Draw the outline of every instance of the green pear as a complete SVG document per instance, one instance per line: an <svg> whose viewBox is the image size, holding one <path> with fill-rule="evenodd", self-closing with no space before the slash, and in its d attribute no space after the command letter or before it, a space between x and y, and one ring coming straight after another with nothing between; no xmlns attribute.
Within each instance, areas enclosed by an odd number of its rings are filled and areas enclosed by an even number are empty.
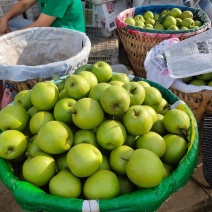
<svg viewBox="0 0 212 212"><path fill-rule="evenodd" d="M65 83L64 87L65 91L71 99L72 98L78 100L84 97L87 97L90 90L90 84L88 80L83 76L79 75L69 75L66 80Z"/></svg>
<svg viewBox="0 0 212 212"><path fill-rule="evenodd" d="M75 198L79 197L82 191L82 184L80 178L77 177L73 174L67 169L63 169L65 170L62 170L50 179L49 184L49 192L54 195L66 198Z"/></svg>
<svg viewBox="0 0 212 212"><path fill-rule="evenodd" d="M145 20L143 16L144 15L139 14L134 17L135 22L137 20L144 22L145 22Z"/></svg>
<svg viewBox="0 0 212 212"><path fill-rule="evenodd" d="M212 80L212 72L208 73L206 73L199 75L196 76L197 78L203 80L204 81L208 81Z"/></svg>
<svg viewBox="0 0 212 212"><path fill-rule="evenodd" d="M193 18L193 13L190 11L189 10L185 10L184 12L183 10L180 16L180 17L182 20L186 18Z"/></svg>
<svg viewBox="0 0 212 212"><path fill-rule="evenodd" d="M187 27L189 29L194 26L195 26L194 20L191 18L184 18L181 23L181 27Z"/></svg>
<svg viewBox="0 0 212 212"><path fill-rule="evenodd" d="M38 132L44 124L45 124L50 121L53 121L54 119L54 117L52 113L48 111L38 111L38 112L34 114L31 118L29 122L29 126L30 132L34 135L38 134Z"/></svg>
<svg viewBox="0 0 212 212"><path fill-rule="evenodd" d="M110 165L112 169L116 174L121 175L125 175L126 173L126 165L128 162L131 155L134 151L135 150L126 145L121 145L123 146L117 147L117 148L112 150L110 154L109 161L110 161Z"/></svg>
<svg viewBox="0 0 212 212"><path fill-rule="evenodd" d="M165 163L169 165L174 166L178 165L179 163L186 154L188 149L187 148L187 144L186 140L182 137L178 135L170 134L168 134L162 137L164 138L166 145L166 150L164 154L161 158L164 164Z"/></svg>
<svg viewBox="0 0 212 212"><path fill-rule="evenodd" d="M132 17L128 17L123 21L127 24L133 26L135 26L135 21Z"/></svg>
<svg viewBox="0 0 212 212"><path fill-rule="evenodd" d="M162 162L158 156L153 152L147 149L136 149L132 154L126 166L126 173L129 179L136 185L143 188L149 188L154 187L160 184L163 178L164 174L164 167Z"/></svg>
<svg viewBox="0 0 212 212"><path fill-rule="evenodd" d="M163 121L164 115L160 114L157 114L158 118L157 120L153 125L151 129L151 131L155 132L163 136L166 134L167 134L167 130L165 128L163 124Z"/></svg>
<svg viewBox="0 0 212 212"><path fill-rule="evenodd" d="M122 82L125 83L130 82L130 80L127 74L123 73L116 73L112 75L111 81L115 80L116 82L117 80Z"/></svg>
<svg viewBox="0 0 212 212"><path fill-rule="evenodd" d="M14 105L19 105L23 107L27 110L31 108L33 105L31 101L31 90L23 90L19 92L18 92L14 98Z"/></svg>
<svg viewBox="0 0 212 212"><path fill-rule="evenodd" d="M176 27L177 22L175 18L172 16L168 16L164 19L163 24L165 29L169 28L171 25L175 25Z"/></svg>
<svg viewBox="0 0 212 212"><path fill-rule="evenodd" d="M29 157L24 163L22 169L23 176L25 180L39 187L46 186L49 181L55 174L56 173L55 166L55 160L51 157L43 155L38 155L34 157Z"/></svg>
<svg viewBox="0 0 212 212"><path fill-rule="evenodd" d="M0 110L0 129L3 131L12 129L15 130L22 131L27 127L29 119L29 115L26 110L22 106L18 105L9 105Z"/></svg>
<svg viewBox="0 0 212 212"><path fill-rule="evenodd" d="M155 132L151 131L143 135L139 136L138 137L136 140L136 145L137 149L146 149L150 150L156 154L159 158L163 156L165 152L166 148L166 144L163 138L163 137L159 134Z"/></svg>
<svg viewBox="0 0 212 212"><path fill-rule="evenodd" d="M145 87L145 91L146 93L145 98L143 102L143 105L148 105L152 107L156 107L160 104L162 100L162 96L160 92L157 88L150 86L149 87Z"/></svg>
<svg viewBox="0 0 212 212"><path fill-rule="evenodd" d="M39 82L33 86L31 93L31 99L33 106L34 106L39 110L51 110L59 99L59 92L58 88L53 82L49 81L45 81L43 82Z"/></svg>
<svg viewBox="0 0 212 212"><path fill-rule="evenodd" d="M97 199L109 199L114 198L118 196L120 192L120 186L119 181L117 176L114 172L107 170L98 170L92 175L87 178L84 184L83 192L86 199L90 200Z"/></svg>
<svg viewBox="0 0 212 212"><path fill-rule="evenodd" d="M193 79L192 82L191 80L189 84L192 85L198 86L202 86L206 85L206 82L204 80L200 79Z"/></svg>
<svg viewBox="0 0 212 212"><path fill-rule="evenodd" d="M96 133L97 143L103 148L108 150L112 150L123 145L126 139L126 130L124 126L121 122L114 120L106 120L102 122L97 129Z"/></svg>
<svg viewBox="0 0 212 212"><path fill-rule="evenodd" d="M163 122L164 126L169 133L178 134L182 133L186 133L189 128L190 124L190 121L189 117L187 113L181 110L177 109L172 109L168 111L164 114Z"/></svg>
<svg viewBox="0 0 212 212"><path fill-rule="evenodd" d="M74 145L76 145L82 143L89 143L93 145L98 148L99 148L96 137L96 133L93 130L89 129L79 129L75 132L74 137Z"/></svg>
<svg viewBox="0 0 212 212"><path fill-rule="evenodd" d="M130 181L128 177L126 175L122 176L118 175L118 178L120 186L120 195L128 194L136 190L135 184Z"/></svg>
<svg viewBox="0 0 212 212"><path fill-rule="evenodd" d="M27 147L27 140L25 135L21 132L17 130L5 130L7 131L3 131L0 135L0 157L4 158L9 160L16 159L22 155L25 151Z"/></svg>
<svg viewBox="0 0 212 212"><path fill-rule="evenodd" d="M76 102L76 100L72 98L62 98L64 99L59 99L55 105L53 109L53 115L55 119L56 120L61 121L69 125L70 124L72 123L72 108L73 106Z"/></svg>
<svg viewBox="0 0 212 212"><path fill-rule="evenodd" d="M145 20L145 21L149 18L153 19L154 17L154 15L152 11L146 11L143 16Z"/></svg>
<svg viewBox="0 0 212 212"><path fill-rule="evenodd" d="M38 147L43 151L50 154L60 154L69 150L73 144L73 133L71 129L64 123L59 121L54 120L48 122L41 127L37 135L37 137L36 139Z"/></svg>
<svg viewBox="0 0 212 212"><path fill-rule="evenodd" d="M103 83L98 83L97 85L92 88L91 89L88 96L89 97L93 99L94 99L99 102L100 100L100 96L101 98L102 93L106 88L110 86L110 84L108 83L101 82Z"/></svg>
<svg viewBox="0 0 212 212"><path fill-rule="evenodd" d="M74 124L78 127L82 129L93 129L97 127L101 124L104 119L104 112L99 102L94 99L90 98L82 98L75 103L72 108L72 120Z"/></svg>
<svg viewBox="0 0 212 212"><path fill-rule="evenodd" d="M120 86L116 85L112 85L110 86L104 90L100 98L100 102L101 106L105 112L111 115L117 115L126 112L130 105L130 96L127 90L124 88Z"/></svg>
<svg viewBox="0 0 212 212"><path fill-rule="evenodd" d="M88 71L84 70L86 71L82 71L77 74L80 75L86 78L87 80L90 84L90 88L93 88L96 84L97 86L98 82L97 78L92 72Z"/></svg>
<svg viewBox="0 0 212 212"><path fill-rule="evenodd" d="M91 144L87 143L82 143L72 147L68 152L67 154L66 161L69 168L74 175L78 177L88 177L91 175L92 175L98 170L102 163L103 158L102 157L102 153L99 151L100 150Z"/></svg>
<svg viewBox="0 0 212 212"><path fill-rule="evenodd" d="M182 12L179 8L172 8L169 13L169 16L174 16L172 17L179 18L181 16Z"/></svg>
<svg viewBox="0 0 212 212"><path fill-rule="evenodd" d="M98 83L103 82L109 82L111 80L112 76L112 68L110 64L106 62L102 61L97 61L99 62L94 63L92 68L91 71L97 78L98 82ZM132 20L134 21L133 17Z"/></svg>

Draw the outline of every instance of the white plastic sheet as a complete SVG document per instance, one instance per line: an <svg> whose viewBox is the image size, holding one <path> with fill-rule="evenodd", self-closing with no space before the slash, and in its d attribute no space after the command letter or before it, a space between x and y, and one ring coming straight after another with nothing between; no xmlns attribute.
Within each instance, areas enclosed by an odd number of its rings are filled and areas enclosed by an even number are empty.
<svg viewBox="0 0 212 212"><path fill-rule="evenodd" d="M4 80L21 81L37 78L48 78L52 76L52 74L56 74L60 76L71 73L79 66L87 63L89 54L90 54L91 44L90 39L83 33L76 31L62 28L44 27L39 27L37 28L32 28L23 30L15 31L0 37L0 79Z"/></svg>
<svg viewBox="0 0 212 212"><path fill-rule="evenodd" d="M169 71L165 57L165 51L168 47L173 46L178 43L181 42L178 38L171 38L161 42L152 48L151 48L149 52L147 52L147 55L144 62L144 66L146 71L147 79L160 84L166 88L171 88L181 91L179 92L190 93L198 92L204 90L212 90L212 86L200 86L190 85L183 82L182 79L176 79L172 77L169 75Z"/></svg>
<svg viewBox="0 0 212 212"><path fill-rule="evenodd" d="M169 73L167 65L165 58L164 49L176 43L180 42L181 41L177 38L171 38L161 42L152 48L148 51L144 62L144 66L146 71L147 79L158 83L167 88L168 88L171 86L175 79L169 76Z"/></svg>

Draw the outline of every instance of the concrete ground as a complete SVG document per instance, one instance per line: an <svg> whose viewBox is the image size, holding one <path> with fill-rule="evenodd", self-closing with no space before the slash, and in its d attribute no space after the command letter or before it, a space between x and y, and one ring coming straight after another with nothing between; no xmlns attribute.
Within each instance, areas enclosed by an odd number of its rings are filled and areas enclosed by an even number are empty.
<svg viewBox="0 0 212 212"><path fill-rule="evenodd" d="M203 170L201 152L201 147L200 149L199 158L198 162L191 179L187 183L187 184L171 196L168 200L164 202L158 210L158 212L212 212L212 202L211 198L212 194L212 189L206 189L199 185L196 180L202 184L207 185L203 174ZM10 190L8 190L0 181L0 212L22 212L21 208L17 205L14 199ZM119 57L120 58L119 63L125 65L132 71L128 61L125 53L123 50L122 46L120 46L120 50Z"/></svg>

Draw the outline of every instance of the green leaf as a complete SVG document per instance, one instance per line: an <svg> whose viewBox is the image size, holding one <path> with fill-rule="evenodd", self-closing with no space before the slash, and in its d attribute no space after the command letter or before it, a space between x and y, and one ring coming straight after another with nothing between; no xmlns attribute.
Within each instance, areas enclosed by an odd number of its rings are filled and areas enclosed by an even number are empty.
<svg viewBox="0 0 212 212"><path fill-rule="evenodd" d="M91 70L93 66L93 64L84 64L86 65L82 65L75 70L74 74L78 74L79 72L87 70L85 71L91 71Z"/></svg>
<svg viewBox="0 0 212 212"><path fill-rule="evenodd" d="M53 80L58 81L56 80L61 80L61 79L58 75L54 74L52 74L52 76Z"/></svg>

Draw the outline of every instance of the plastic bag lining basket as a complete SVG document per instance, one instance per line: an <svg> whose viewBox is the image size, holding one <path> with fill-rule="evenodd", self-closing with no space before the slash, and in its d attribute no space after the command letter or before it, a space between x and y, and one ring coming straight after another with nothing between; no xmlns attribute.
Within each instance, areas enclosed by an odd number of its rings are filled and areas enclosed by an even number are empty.
<svg viewBox="0 0 212 212"><path fill-rule="evenodd" d="M121 12L116 18L117 30L125 50L127 54L135 75L140 76L145 78L146 74L144 66L144 61L146 57L146 53L153 47L162 41L169 38L173 37L177 37L181 40L185 39L205 31L211 27L211 22L209 18L206 13L199 9L196 9L184 6L174 5L150 5L146 6L141 6L128 9ZM159 13L165 9L171 9L175 7L179 8L183 11L188 9L194 13L194 17L199 20L202 21L203 25L197 29L181 30L174 31L166 30L161 31L159 30L152 30L143 28L139 28L135 26L131 26L124 23L125 18L129 17L133 17L139 14L143 14L149 10L155 13Z"/></svg>
<svg viewBox="0 0 212 212"><path fill-rule="evenodd" d="M78 40L78 45L82 45L76 51L73 47L71 50L70 58L68 58L68 55L61 54L62 60L54 62L56 59L52 58L52 62L42 65L18 65L14 64L14 65L1 64L1 71L5 71L10 68L11 72L11 77L6 79L2 78L18 92L22 90L26 90L30 89L38 82L52 79L52 74L47 70L51 70L55 69L61 75L65 73L67 74L73 72L77 67L87 63L89 54L90 54L91 44L89 37L85 34L77 31L59 28L53 28L49 27L47 28L37 28L27 29L20 31L15 31L1 37L0 42L5 42L6 36L10 36L10 39L16 40L18 36L35 35L35 34L40 35L40 33L51 33L52 35L56 34L67 35L67 39L75 41L75 46ZM13 79L16 75L12 75L13 71L18 70L16 69L24 71L27 70L29 76L27 79L25 76L21 77L24 81ZM28 44L21 48L30 48L30 44L28 41ZM70 49L73 44L70 41ZM50 53L47 54L51 57ZM58 52L59 55L59 50L56 49ZM40 77L44 75L46 77ZM79 38L79 40L75 39ZM33 42L37 40L33 40ZM39 43L39 38L38 41Z"/></svg>
<svg viewBox="0 0 212 212"><path fill-rule="evenodd" d="M140 190L114 198L106 200L100 200L96 201L99 207L99 211L104 212L110 211L119 212L127 212L131 211L136 212L152 212L157 210L161 206L164 201L170 197L170 195L177 191L188 182L196 166L198 156L199 138L196 121L191 111L186 104L184 106L190 118L191 127L190 128L189 140L190 146L187 154L179 164L177 168L156 187L147 189ZM82 199L70 198L64 198L46 193L42 190L25 181L21 181L15 176L6 160L0 158L0 168L1 166L0 178L5 186L11 190L16 201L25 211L47 211L51 212L62 211L71 211L78 212L82 211L83 206L86 201ZM174 104L180 99L167 89L156 83L146 80L151 85L157 88L161 91L162 95L170 104ZM138 77L133 80L135 81L140 80L145 80L145 79Z"/></svg>

